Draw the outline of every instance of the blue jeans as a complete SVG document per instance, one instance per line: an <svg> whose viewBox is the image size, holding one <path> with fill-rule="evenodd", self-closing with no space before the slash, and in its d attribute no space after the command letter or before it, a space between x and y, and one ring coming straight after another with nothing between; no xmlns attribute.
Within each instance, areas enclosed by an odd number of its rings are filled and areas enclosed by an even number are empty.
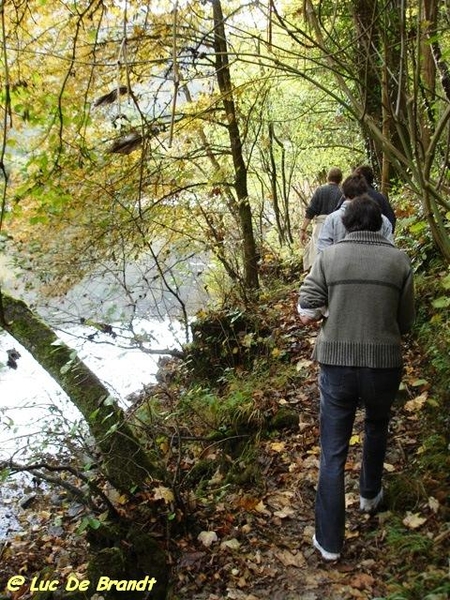
<svg viewBox="0 0 450 600"><path fill-rule="evenodd" d="M325 550L334 553L340 553L344 541L345 529L345 465L357 406L362 402L365 408L365 420L362 465L360 475L360 495L369 499L373 498L380 492L384 460L386 451L390 410L398 390L401 379L402 368L386 369L376 369L361 367L346 367L325 365L321 364L319 378L320 400L320 426L321 448L319 479L317 491L315 512L316 522L316 539Z"/></svg>

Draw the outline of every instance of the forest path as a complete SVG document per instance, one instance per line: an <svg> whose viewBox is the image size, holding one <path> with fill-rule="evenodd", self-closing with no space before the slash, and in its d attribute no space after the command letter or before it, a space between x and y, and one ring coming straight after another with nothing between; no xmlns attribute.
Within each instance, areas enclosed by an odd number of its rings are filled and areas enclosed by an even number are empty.
<svg viewBox="0 0 450 600"><path fill-rule="evenodd" d="M240 487L226 485L219 474L214 474L201 491L197 490L180 524L180 531L167 537L166 541L172 562L173 600L373 600L386 598L396 584L406 584L410 574L424 573L424 579L449 578L443 545L448 539L445 505L449 485L418 472L411 477L411 467L424 450L423 441L424 411L431 396L431 385L423 376L421 349L409 339L405 346L405 368L401 394L394 406L385 466L387 510L373 517L359 512L358 482L361 450L362 412L358 410L346 468L347 532L341 559L334 563L326 563L313 547L315 486L317 481L319 453L317 366L309 359L317 328L302 329L297 326L294 294L280 312L280 330L273 333L280 348L283 338L289 359L301 375L284 390L267 388L258 392L274 406L294 408L299 417L299 426L293 429L273 430L252 440L250 454L242 462L242 471L252 464L254 476L246 479ZM87 559L85 538L79 534L80 507L69 505L55 492L49 495L36 490L38 497L35 503L17 514L24 531L0 546L0 597L8 578L20 572L29 577L50 567L63 577L76 574L83 579ZM416 539L435 546L436 562L430 562L430 554L409 545ZM25 589L7 598L27 600L34 596ZM393 550L392 530L399 530L398 553ZM447 595L433 595L433 600L443 600ZM403 580L394 579L400 571Z"/></svg>
<svg viewBox="0 0 450 600"><path fill-rule="evenodd" d="M292 359L307 373L301 387L280 400L298 408L300 429L274 432L257 443L255 458L262 475L260 479L223 498L207 516L200 510L192 516L198 519L199 538L192 535L179 543L180 559L175 569L176 598L182 600L264 600L333 600L374 599L387 597L393 584L388 555L388 530L404 518L405 535L418 529L431 539L438 539L446 525L437 516L439 502L434 498L428 498L418 473L418 484L408 481L406 473L411 461L421 450L420 434L423 409L427 401L430 384L423 378L421 350L410 339L405 345L405 370L399 398L394 405L385 468L386 509L373 517L360 512L358 483L362 443L363 411L358 409L346 467L346 541L339 562L325 562L313 547L315 487L317 482L319 459L319 404L317 382L317 366L308 359L317 329L313 326L294 352ZM280 317L286 330L293 332L296 320L294 295L285 305ZM405 581L395 584L407 583L408 562L412 556L404 553L396 558L400 565L404 561ZM402 498L403 490L408 490L408 500ZM425 561L423 570L434 568Z"/></svg>
<svg viewBox="0 0 450 600"><path fill-rule="evenodd" d="M281 432L269 441L261 441L258 448L258 462L263 474L265 491L261 493L247 489L227 496L216 508L207 523L207 531L217 535L217 540L206 547L200 539L183 540L185 547L177 567L177 598L197 600L216 600L227 598L234 600L342 600L358 598L371 599L384 596L386 592L384 576L383 523L390 513L384 513L371 517L360 512L358 487L361 420L361 414L357 418L348 459L346 478L347 527L345 547L339 562L331 563L324 561L313 547L311 540L314 530L314 502L319 460L317 408L313 406L301 424L303 431L296 433ZM401 441L393 437L386 460L387 468L392 472L401 472L406 458ZM204 535L206 545L212 538Z"/></svg>

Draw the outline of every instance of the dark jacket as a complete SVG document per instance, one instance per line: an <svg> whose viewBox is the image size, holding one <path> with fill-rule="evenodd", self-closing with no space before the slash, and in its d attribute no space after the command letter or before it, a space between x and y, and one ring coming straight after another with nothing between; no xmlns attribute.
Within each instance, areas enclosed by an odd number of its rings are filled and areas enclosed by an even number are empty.
<svg viewBox="0 0 450 600"><path fill-rule="evenodd" d="M305 211L305 215L307 218L312 220L315 216L322 215L327 215L334 211L342 197L342 192L338 184L328 183L316 189L308 206Z"/></svg>
<svg viewBox="0 0 450 600"><path fill-rule="evenodd" d="M379 192L369 185L366 193L374 200L375 200L380 207L382 213L390 222L392 226L392 233L394 233L396 221L396 217L394 212L389 202L385 196ZM336 207L336 210L340 208L345 200L343 196Z"/></svg>
<svg viewBox="0 0 450 600"><path fill-rule="evenodd" d="M370 197L378 203L381 209L382 214L383 214L388 218L391 223L392 227L392 233L395 229L396 219L395 214L389 202L385 196L381 193L374 189L373 187L369 186L367 193Z"/></svg>

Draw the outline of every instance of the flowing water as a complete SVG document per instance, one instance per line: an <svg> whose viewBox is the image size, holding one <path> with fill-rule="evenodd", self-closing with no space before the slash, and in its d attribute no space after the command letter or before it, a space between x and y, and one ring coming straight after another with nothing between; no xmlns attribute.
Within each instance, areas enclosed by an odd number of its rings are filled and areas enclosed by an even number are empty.
<svg viewBox="0 0 450 600"><path fill-rule="evenodd" d="M204 298L203 287L197 275L204 265L200 262L192 262L187 273L183 273L183 286L177 287L175 295L162 288L146 290L141 281L151 281L151 266L131 265L127 273L126 287L117 286L116 273L102 271L75 286L64 298L60 298L53 307L41 307L40 314L54 328L61 340L68 344L99 378L123 407L127 407L127 397L155 380L160 355L153 355L132 347L134 337L143 340L142 346L146 348L180 348L186 341L185 332L175 317L182 312L193 314ZM81 415L52 377L38 364L28 352L6 333L0 333L0 464L10 460L23 464L45 453L61 456L68 450L64 448L64 439L84 424ZM16 483L9 478L0 488L0 540L19 527L15 515L24 481L16 478ZM110 324L110 332L103 332L94 325L99 322ZM4 287L6 282L4 264L0 264L0 275ZM132 302L132 314L130 314L130 289L139 301ZM15 359L6 366L12 350Z"/></svg>

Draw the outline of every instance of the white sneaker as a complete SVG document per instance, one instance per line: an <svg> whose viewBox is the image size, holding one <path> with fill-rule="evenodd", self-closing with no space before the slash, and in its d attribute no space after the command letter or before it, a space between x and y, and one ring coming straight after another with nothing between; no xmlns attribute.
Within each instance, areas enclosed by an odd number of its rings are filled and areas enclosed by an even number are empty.
<svg viewBox="0 0 450 600"><path fill-rule="evenodd" d="M383 498L383 489L381 489L379 493L374 498L370 499L364 498L360 495L360 509L367 513L372 513L376 511L381 502Z"/></svg>
<svg viewBox="0 0 450 600"><path fill-rule="evenodd" d="M316 539L315 533L312 539L314 547L320 552L323 558L324 559L330 561L335 561L339 559L341 554L337 553L332 553L327 551L320 545Z"/></svg>

